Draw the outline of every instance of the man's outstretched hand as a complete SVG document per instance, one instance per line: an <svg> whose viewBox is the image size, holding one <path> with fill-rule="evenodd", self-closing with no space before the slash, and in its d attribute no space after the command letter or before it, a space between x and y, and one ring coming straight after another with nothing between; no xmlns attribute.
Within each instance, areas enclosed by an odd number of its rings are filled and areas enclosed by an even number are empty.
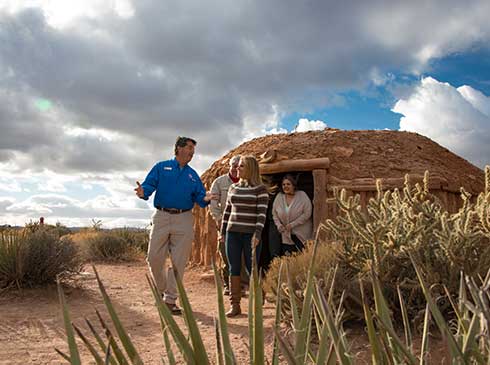
<svg viewBox="0 0 490 365"><path fill-rule="evenodd" d="M136 181L137 186L134 190L136 194L139 198L144 198L144 190L140 183L138 182L140 181Z"/></svg>

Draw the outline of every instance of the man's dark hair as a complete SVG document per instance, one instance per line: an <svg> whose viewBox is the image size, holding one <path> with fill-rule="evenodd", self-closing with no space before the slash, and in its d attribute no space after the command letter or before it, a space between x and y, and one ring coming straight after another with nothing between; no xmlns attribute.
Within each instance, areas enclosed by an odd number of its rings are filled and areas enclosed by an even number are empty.
<svg viewBox="0 0 490 365"><path fill-rule="evenodd" d="M178 136L176 140L174 150L175 155L177 155L178 147L185 147L189 141L195 146L198 143L193 139L188 137Z"/></svg>

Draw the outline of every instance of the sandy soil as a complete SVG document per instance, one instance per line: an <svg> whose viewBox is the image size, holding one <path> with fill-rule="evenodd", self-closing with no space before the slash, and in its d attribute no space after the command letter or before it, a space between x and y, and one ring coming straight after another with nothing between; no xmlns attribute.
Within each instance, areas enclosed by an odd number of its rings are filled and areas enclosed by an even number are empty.
<svg viewBox="0 0 490 365"><path fill-rule="evenodd" d="M0 298L0 364L56 364L63 363L63 359L54 351L55 347L67 353L63 322L55 286L47 289L35 289L4 293ZM165 355L160 324L154 301L146 280L147 267L143 261L136 263L116 265L98 264L97 269L119 314L126 329L131 335L140 354L147 364L161 364L161 358ZM213 321L217 314L216 307L216 293L213 279L211 274L200 269L188 269L185 274L185 286L202 332L204 343L213 362L216 349ZM95 311L96 307L109 322L109 317L106 311L93 275L87 275L87 278L77 280L75 288L69 287L65 288L73 322L88 333L88 328L84 321L86 317L94 324L98 323ZM246 315L229 320L229 330L237 359L241 363L248 363L248 324ZM274 306L267 302L264 308L264 324L267 329L265 339L266 351L270 353L272 344L272 325L274 321ZM82 351L84 363L90 363L88 351ZM177 322L185 329L184 319L180 316L175 316ZM242 302L242 307L246 310L248 302L245 297ZM93 273L91 268L87 267L87 272Z"/></svg>
<svg viewBox="0 0 490 365"><path fill-rule="evenodd" d="M54 347L68 353L56 286L45 289L32 289L19 292L11 291L0 295L0 364L60 364L65 362L55 351ZM150 290L146 281L147 268L145 262L141 261L136 263L115 265L98 264L97 269L122 321L146 364L161 364L165 353L158 316ZM216 343L213 322L216 315L216 293L211 273L198 268L188 269L185 274L185 286L200 327L204 342L210 356L210 361L215 362ZM88 334L88 328L83 319L87 318L94 324L98 324L95 309L99 310L104 318L110 320L103 303L91 267L86 267L88 274L76 280L71 286L64 287L73 322ZM228 325L232 343L239 364L248 364L248 324L246 314L229 320ZM348 328L351 351L356 357L355 364L370 364L369 349L363 327ZM264 307L265 346L269 359L272 352L274 313L274 305L267 302ZM443 351L435 351L431 355L434 364L440 364ZM83 363L93 363L87 351L81 343ZM184 319L176 315L177 322L185 329ZM248 302L245 297L242 301L242 308L246 310Z"/></svg>

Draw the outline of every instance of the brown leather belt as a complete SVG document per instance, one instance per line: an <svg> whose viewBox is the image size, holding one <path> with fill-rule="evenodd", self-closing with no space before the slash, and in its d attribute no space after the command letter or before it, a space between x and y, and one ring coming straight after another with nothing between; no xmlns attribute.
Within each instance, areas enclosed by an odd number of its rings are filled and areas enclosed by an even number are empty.
<svg viewBox="0 0 490 365"><path fill-rule="evenodd" d="M164 211L170 214L178 214L186 212L192 210L190 209L185 209L167 208L163 208L159 206L156 206L156 209L159 210Z"/></svg>

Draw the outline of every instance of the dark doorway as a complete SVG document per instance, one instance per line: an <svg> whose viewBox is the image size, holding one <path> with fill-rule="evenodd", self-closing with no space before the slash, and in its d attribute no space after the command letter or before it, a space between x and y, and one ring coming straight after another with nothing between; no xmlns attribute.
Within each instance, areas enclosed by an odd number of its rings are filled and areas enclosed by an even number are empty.
<svg viewBox="0 0 490 365"><path fill-rule="evenodd" d="M265 225L262 234L262 242L261 253L259 262L259 266L264 272L268 270L271 260L271 256L269 247L270 241L278 233L272 218L272 205L275 198L280 189L282 179L286 174L290 174L297 178L298 183L297 190L303 190L313 202L314 194L314 183L313 176L311 171L304 172L300 172L292 171L294 172L289 172L267 175L262 175L267 182L273 192L271 192L270 197Z"/></svg>

